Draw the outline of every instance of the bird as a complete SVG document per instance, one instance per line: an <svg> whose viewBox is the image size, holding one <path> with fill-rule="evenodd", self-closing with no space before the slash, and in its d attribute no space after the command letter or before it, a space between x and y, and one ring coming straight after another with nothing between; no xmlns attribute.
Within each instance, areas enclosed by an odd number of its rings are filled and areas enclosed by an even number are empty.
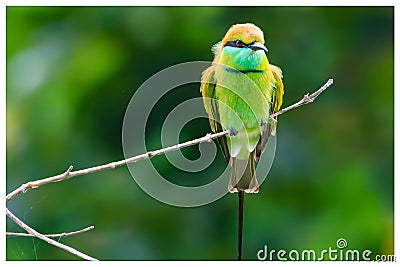
<svg viewBox="0 0 400 267"><path fill-rule="evenodd" d="M258 193L259 185L256 176L256 165L265 149L270 137L276 135L277 119L269 116L278 111L282 105L284 90L282 70L268 61L267 54L268 50L265 44L264 33L259 27L251 23L234 24L229 28L222 40L213 46L211 50L214 54L214 59L210 67L202 72L200 89L203 99L204 107L208 114L211 130L215 133L227 131L230 133L218 138L221 149L232 171L227 190L232 193L238 192L239 203L238 260L242 259L242 245L244 193Z"/></svg>

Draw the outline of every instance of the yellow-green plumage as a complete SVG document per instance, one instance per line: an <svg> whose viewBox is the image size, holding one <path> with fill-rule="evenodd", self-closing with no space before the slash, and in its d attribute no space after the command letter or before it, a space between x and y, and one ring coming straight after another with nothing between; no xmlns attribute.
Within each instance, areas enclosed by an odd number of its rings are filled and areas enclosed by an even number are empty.
<svg viewBox="0 0 400 267"><path fill-rule="evenodd" d="M213 47L215 58L211 67L204 71L202 78L201 91L204 98L204 103L206 110L209 114L211 127L214 132L229 130L237 134L233 136L225 136L218 139L225 156L232 167L232 176L228 187L231 192L244 191L249 193L258 192L258 185L255 174L255 161L258 161L261 154L265 149L269 136L275 133L276 121L269 119L270 114L278 111L282 103L283 89L281 69L270 64L266 55L267 50L264 45L264 39L262 31L255 25L249 23L234 25L229 29L222 41Z"/></svg>

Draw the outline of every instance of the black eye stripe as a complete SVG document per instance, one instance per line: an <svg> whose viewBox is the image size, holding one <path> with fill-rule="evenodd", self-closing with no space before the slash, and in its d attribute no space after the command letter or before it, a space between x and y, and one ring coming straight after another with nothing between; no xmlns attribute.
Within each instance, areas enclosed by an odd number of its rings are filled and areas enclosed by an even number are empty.
<svg viewBox="0 0 400 267"><path fill-rule="evenodd" d="M255 42L253 42L249 44L247 44L243 42L242 41L240 42L242 42L243 46L239 46L237 45L237 41L239 41L241 40L236 40L234 41L230 41L226 42L224 46L239 47L248 47L248 45L250 45L254 43Z"/></svg>

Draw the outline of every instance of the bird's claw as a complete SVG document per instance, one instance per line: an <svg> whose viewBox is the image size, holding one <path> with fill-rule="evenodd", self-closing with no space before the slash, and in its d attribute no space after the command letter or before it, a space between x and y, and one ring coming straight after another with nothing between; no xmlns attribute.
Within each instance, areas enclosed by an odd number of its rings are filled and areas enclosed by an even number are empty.
<svg viewBox="0 0 400 267"><path fill-rule="evenodd" d="M228 132L229 132L229 136L232 137L237 135L238 133L239 132L233 129L229 129Z"/></svg>

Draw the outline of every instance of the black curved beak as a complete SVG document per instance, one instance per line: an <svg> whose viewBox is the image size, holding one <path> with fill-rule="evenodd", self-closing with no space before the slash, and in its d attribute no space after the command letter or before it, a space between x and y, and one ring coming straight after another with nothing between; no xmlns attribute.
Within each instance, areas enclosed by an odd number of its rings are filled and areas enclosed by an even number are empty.
<svg viewBox="0 0 400 267"><path fill-rule="evenodd" d="M264 50L265 54L266 52L267 54L268 50L264 45L259 42L255 42L247 46L251 49L255 51L258 50Z"/></svg>

